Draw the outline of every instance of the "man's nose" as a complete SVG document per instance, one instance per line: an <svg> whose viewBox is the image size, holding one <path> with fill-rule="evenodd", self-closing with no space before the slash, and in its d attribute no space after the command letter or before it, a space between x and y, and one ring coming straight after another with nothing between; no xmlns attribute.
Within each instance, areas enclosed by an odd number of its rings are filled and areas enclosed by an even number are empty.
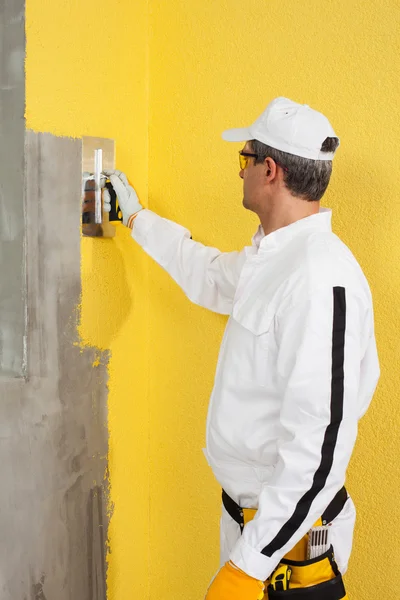
<svg viewBox="0 0 400 600"><path fill-rule="evenodd" d="M239 177L241 177L243 179L244 168L243 170L242 168L239 172Z"/></svg>

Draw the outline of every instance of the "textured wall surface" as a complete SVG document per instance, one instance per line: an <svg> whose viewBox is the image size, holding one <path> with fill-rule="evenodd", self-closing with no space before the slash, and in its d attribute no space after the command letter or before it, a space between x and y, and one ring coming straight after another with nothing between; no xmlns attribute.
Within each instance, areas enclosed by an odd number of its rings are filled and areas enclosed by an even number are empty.
<svg viewBox="0 0 400 600"><path fill-rule="evenodd" d="M24 340L25 332L25 290L24 249L24 147L25 123L23 118L25 98L24 58L25 54L25 21L24 0L0 0L0 376L20 376L24 374L25 360Z"/></svg>
<svg viewBox="0 0 400 600"><path fill-rule="evenodd" d="M106 411L107 389L106 353L87 348L81 350L78 343L76 307L80 297L80 229L81 141L27 132L26 144L27 270L28 288L27 379L0 379L0 528L2 539L0 546L0 600L104 600L106 596L107 482L105 478L108 440Z"/></svg>
<svg viewBox="0 0 400 600"><path fill-rule="evenodd" d="M49 131L57 135L80 137L84 135L111 138L115 140L117 166L133 176L138 193L146 201L147 193L148 127L147 2L131 2L123 0L113 4L100 0L85 0L85 4L64 0L46 4L46 11L41 0L28 0L26 6L27 55L26 60L26 126L37 131ZM113 240L82 238L81 243L81 271L82 291L79 332L83 343L110 350L108 411L109 433L109 461L113 515L110 525L110 541L112 552L109 556L108 582L110 599L148 598L149 537L148 532L149 497L148 492L149 467L148 462L149 431L148 426L148 368L150 340L148 336L148 259L131 240L126 229L117 225L117 235Z"/></svg>
<svg viewBox="0 0 400 600"><path fill-rule="evenodd" d="M375 302L376 332L382 375L372 407L361 423L358 441L347 483L359 510L354 549L347 581L350 599L375 600L377 592L388 598L397 598L400 513L391 507L400 484L397 462L399 443L399 383L396 368L400 361L397 330L400 317L400 249L398 241L399 87L399 5L397 0L311 1L299 5L289 0L212 1L120 2L110 10L108 2L86 2L86 14L97 15L93 21L84 18L79 5L63 0L43 11L40 0L27 0L27 117L30 128L70 135L98 135L116 139L117 165L127 173L146 206L190 228L194 239L227 251L247 245L258 224L254 215L244 212L237 154L241 144L227 144L220 139L222 129L252 123L273 96L285 95L326 112L341 139L330 187L321 205L333 208L333 229L355 253L369 281ZM149 597L163 590L169 598L201 599L218 562L219 490L203 458L205 416L225 319L190 304L173 281L135 246L121 227L116 240L106 243L83 239L81 332L85 340L112 351L109 388L110 464L114 515L111 521L109 600ZM68 34L62 36L55 22L68 23ZM99 30L103 31L101 44L96 43Z"/></svg>

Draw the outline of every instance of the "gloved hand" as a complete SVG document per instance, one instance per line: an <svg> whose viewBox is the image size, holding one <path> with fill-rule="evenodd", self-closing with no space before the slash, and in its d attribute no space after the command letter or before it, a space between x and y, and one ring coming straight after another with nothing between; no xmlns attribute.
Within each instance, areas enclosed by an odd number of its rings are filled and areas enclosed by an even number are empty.
<svg viewBox="0 0 400 600"><path fill-rule="evenodd" d="M117 170L104 170L103 173L109 177L112 186L117 196L119 205L121 209L123 217L123 224L129 227L132 227L133 221L133 215L135 215L144 208L141 204L133 187L129 183L124 173ZM103 210L106 212L110 212L111 208L111 201L109 192L106 187L103 192Z"/></svg>
<svg viewBox="0 0 400 600"><path fill-rule="evenodd" d="M262 600L264 597L264 592L265 586L263 582L251 577L242 571L229 560L219 571L209 588L206 595L205 600Z"/></svg>

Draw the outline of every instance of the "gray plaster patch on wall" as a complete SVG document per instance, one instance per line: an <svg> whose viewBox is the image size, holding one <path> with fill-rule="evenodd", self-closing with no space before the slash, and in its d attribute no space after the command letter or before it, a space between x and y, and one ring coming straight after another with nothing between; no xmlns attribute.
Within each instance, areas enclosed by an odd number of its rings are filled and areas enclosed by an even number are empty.
<svg viewBox="0 0 400 600"><path fill-rule="evenodd" d="M35 584L33 584L32 589L33 596L34 600L46 600L46 595L45 597L43 589L45 578L44 574L42 576L39 583Z"/></svg>
<svg viewBox="0 0 400 600"><path fill-rule="evenodd" d="M25 55L25 27L24 0L0 0L0 375L19 376L24 375L25 329L25 274L24 251L24 147L25 125L24 119L25 97L24 61Z"/></svg>
<svg viewBox="0 0 400 600"><path fill-rule="evenodd" d="M26 132L28 331L28 379L0 379L0 528L2 540L0 546L0 600L106 600L107 482L104 478L107 466L107 354L77 345L78 306L80 302L81 141ZM100 366L91 366L98 357Z"/></svg>

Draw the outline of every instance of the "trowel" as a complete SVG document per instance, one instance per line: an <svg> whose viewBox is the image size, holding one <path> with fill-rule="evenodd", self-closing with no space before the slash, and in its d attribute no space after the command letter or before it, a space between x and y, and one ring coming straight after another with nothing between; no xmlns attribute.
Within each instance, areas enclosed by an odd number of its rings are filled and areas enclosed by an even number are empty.
<svg viewBox="0 0 400 600"><path fill-rule="evenodd" d="M118 205L117 197L111 184L103 173L103 169L108 170L115 170L115 145L112 139L85 136L82 141L82 234L86 237L96 237L111 238L115 236L116 229L112 222L122 221L122 213ZM111 212L105 212L103 208L103 198L102 193L105 186L109 190L111 201Z"/></svg>

